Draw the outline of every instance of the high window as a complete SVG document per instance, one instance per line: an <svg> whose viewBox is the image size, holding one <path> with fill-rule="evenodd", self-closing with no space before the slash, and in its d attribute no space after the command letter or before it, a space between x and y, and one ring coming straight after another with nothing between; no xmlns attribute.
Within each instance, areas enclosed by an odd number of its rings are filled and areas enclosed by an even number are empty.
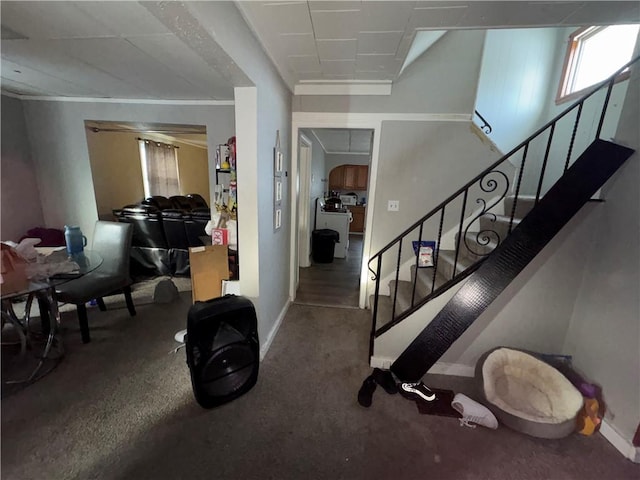
<svg viewBox="0 0 640 480"><path fill-rule="evenodd" d="M616 25L614 26L593 26L579 29L570 36L563 72L556 100L559 103L579 97L590 87L606 79L631 60L640 25ZM628 78L628 70L624 70L616 79L617 82Z"/></svg>
<svg viewBox="0 0 640 480"><path fill-rule="evenodd" d="M139 147L143 178L145 197L156 196L156 195L168 197L180 194L180 190L177 159L177 147L168 144L147 140L139 140Z"/></svg>

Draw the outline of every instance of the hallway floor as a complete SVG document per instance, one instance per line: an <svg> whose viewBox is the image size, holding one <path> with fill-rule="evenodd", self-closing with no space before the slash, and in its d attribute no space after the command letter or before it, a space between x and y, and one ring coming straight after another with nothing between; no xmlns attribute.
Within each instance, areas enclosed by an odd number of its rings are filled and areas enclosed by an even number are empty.
<svg viewBox="0 0 640 480"><path fill-rule="evenodd" d="M346 259L334 258L332 263L313 263L309 268L300 268L299 279L299 284L294 303L306 305L331 306L346 308L358 308L359 302L359 281L362 257L363 241L363 235L349 234L349 247Z"/></svg>

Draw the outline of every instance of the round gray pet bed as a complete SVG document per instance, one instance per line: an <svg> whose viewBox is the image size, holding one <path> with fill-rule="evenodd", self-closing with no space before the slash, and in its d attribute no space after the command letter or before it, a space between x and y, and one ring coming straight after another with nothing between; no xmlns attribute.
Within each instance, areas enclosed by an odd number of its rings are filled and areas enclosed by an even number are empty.
<svg viewBox="0 0 640 480"><path fill-rule="evenodd" d="M575 431L576 417L583 405L583 398L579 391L555 368L524 351L503 347L498 347L482 355L476 364L475 375L487 407L493 412L500 422L517 431L540 438L562 438Z"/></svg>

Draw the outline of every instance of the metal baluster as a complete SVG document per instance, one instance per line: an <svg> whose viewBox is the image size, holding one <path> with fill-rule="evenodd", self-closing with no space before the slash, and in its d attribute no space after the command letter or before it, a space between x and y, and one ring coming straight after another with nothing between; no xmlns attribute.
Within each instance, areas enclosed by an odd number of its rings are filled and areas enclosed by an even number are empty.
<svg viewBox="0 0 640 480"><path fill-rule="evenodd" d="M539 200L542 187L547 164L551 146L554 132L555 130L556 123L552 123L550 130L546 149L540 176L536 193L535 204L537 204Z"/></svg>
<svg viewBox="0 0 640 480"><path fill-rule="evenodd" d="M378 309L379 293L380 279L382 259L382 255L379 255L377 261L377 270L375 282L374 299L373 309L372 316L372 325L370 334L369 347L369 358L373 357L374 345L374 341L376 329Z"/></svg>
<svg viewBox="0 0 640 480"><path fill-rule="evenodd" d="M564 168L564 172L566 172L568 168L574 144L575 139L580 118L584 102L579 104L575 122L572 134L568 152Z"/></svg>
<svg viewBox="0 0 640 480"><path fill-rule="evenodd" d="M398 283L402 249L402 238L398 243L398 255L396 269L395 283L394 294L391 319L395 321L395 315L397 300Z"/></svg>
<svg viewBox="0 0 640 480"><path fill-rule="evenodd" d="M517 204L524 170L529 146L529 142L527 142L524 147L523 155L522 160L521 167L519 172L518 179L516 186L515 195L511 213L508 232L511 233Z"/></svg>
<svg viewBox="0 0 640 480"><path fill-rule="evenodd" d="M609 83L602 110L601 116L599 121L598 128L596 133L595 138L596 139L600 138L600 136L603 125L607 110L608 105L612 91L613 86L615 82L615 77L612 77Z"/></svg>
<svg viewBox="0 0 640 480"><path fill-rule="evenodd" d="M460 245L461 239L462 229L464 221L468 192L468 188L464 192L462 209L461 210L461 215L458 235L457 238L455 256L452 277L452 279L456 277L457 264L459 256Z"/></svg>
<svg viewBox="0 0 640 480"><path fill-rule="evenodd" d="M439 224L439 228L436 246L437 250L436 251L435 260L433 270L432 282L431 293L433 293L435 286L438 265L440 248L441 246L440 244L442 235L443 225L445 210L445 206L443 206L441 210L441 215Z"/></svg>
<svg viewBox="0 0 640 480"><path fill-rule="evenodd" d="M416 255L415 267L414 272L412 291L411 302L411 307L414 307L415 294L417 282L418 269L419 259L419 255L420 247L422 239L422 235L424 223L422 223L419 228L418 243L418 251Z"/></svg>

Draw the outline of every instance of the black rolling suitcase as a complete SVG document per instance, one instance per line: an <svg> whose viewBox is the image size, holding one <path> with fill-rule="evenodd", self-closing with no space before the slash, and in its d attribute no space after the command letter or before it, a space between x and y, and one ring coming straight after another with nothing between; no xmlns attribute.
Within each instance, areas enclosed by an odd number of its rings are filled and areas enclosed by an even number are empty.
<svg viewBox="0 0 640 480"><path fill-rule="evenodd" d="M227 295L204 302L197 302L189 309L187 321L186 349L187 361L190 370L192 385L196 400L203 408L211 408L229 402L250 390L256 384L259 367L259 344L255 309L251 301L241 296Z"/></svg>

